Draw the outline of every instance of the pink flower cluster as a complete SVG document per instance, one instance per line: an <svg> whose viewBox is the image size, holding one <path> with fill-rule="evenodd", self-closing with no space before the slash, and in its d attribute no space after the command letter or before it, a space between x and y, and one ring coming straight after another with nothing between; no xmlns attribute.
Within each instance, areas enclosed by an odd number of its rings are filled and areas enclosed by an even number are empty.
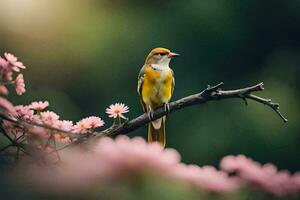
<svg viewBox="0 0 300 200"><path fill-rule="evenodd" d="M16 92L18 95L22 95L26 90L25 91L25 86L23 74L21 74L19 70L27 68L23 65L23 63L19 61L18 60L13 54L8 53L4 53L4 57L0 57L0 68L1 74L0 81L1 79L0 88L0 93L4 95L8 95L8 89L7 91L6 85L13 84L15 87ZM14 73L18 74L15 79L15 81L13 77Z"/></svg>
<svg viewBox="0 0 300 200"><path fill-rule="evenodd" d="M18 61L18 59L13 55L9 53L5 53L3 57L0 56L0 95L8 95L9 91L8 93L7 85L14 85L16 92L19 96L26 92L25 91L25 86L23 74L19 73L20 69L24 69L26 68L23 64L22 62ZM12 103L6 99L2 97L0 97L0 111L4 114L10 115L14 115L15 113ZM15 80L14 79L14 73L16 73L17 74Z"/></svg>
<svg viewBox="0 0 300 200"><path fill-rule="evenodd" d="M41 101L33 102L29 105L22 105L14 106L11 102L0 96L0 112L10 117L13 117L20 120L24 120L28 122L33 122L37 124L45 125L57 129L55 130L51 130L46 128L36 127L27 128L27 132L23 129L24 137L30 136L30 131L43 137L49 137L64 143L68 143L72 141L68 134L65 132L84 134L93 132L93 130L104 125L104 121L99 117L93 116L85 118L75 123L67 120L61 120L58 114L52 111L46 110L49 105L49 101ZM4 53L4 56L0 57L0 94L4 95L8 95L7 85L13 85L17 94L21 95L26 92L25 88L24 75L20 73L21 69L26 69L22 62L19 61L17 57L10 53ZM106 110L110 117L117 118L117 117L126 119L123 114L129 112L129 107L122 103L111 104ZM6 124L9 134L16 136L14 133L19 132L20 127L14 125L7 121Z"/></svg>
<svg viewBox="0 0 300 200"><path fill-rule="evenodd" d="M61 120L59 115L52 111L47 110L49 103L48 101L37 101L27 105L19 105L15 106L7 100L1 97L0 98L0 110L1 112L20 120L36 123L36 127L30 127L22 131L27 134L23 134L24 139L29 138L31 134L38 135L46 140L38 140L42 142L48 141L46 145L48 145L49 139L64 143L70 143L73 139L76 140L73 133L83 134L92 133L94 129L104 126L104 121L99 117L93 116L87 117L75 123L68 120ZM0 57L0 68L2 65L2 72L6 73L9 68L11 72L19 72L19 68L25 68L12 54L5 54L6 60ZM129 112L128 107L124 104L118 103L110 106L106 111L116 114L110 114L110 117L118 117L125 118L122 114ZM23 75L19 74L14 82L15 82L17 94L25 93ZM8 133L16 137L16 133L20 133L20 128L7 121L5 124L7 129ZM7 94L7 88L0 83L0 92ZM48 126L49 128L38 127L38 124ZM38 144L38 146L43 146L42 144ZM73 138L69 137L73 134Z"/></svg>
<svg viewBox="0 0 300 200"><path fill-rule="evenodd" d="M300 172L291 175L286 171L278 171L274 165L270 164L261 165L244 156L225 156L220 163L221 171L212 166L205 166L189 165L181 162L180 154L174 149L169 148L164 149L157 143L148 144L143 138L137 137L131 139L126 136L119 136L115 139L105 137L88 147L88 153L81 150L67 150L60 153L63 162L50 166L46 166L38 164L32 169L28 171L30 179L33 183L46 188L52 188L64 192L68 190L72 192L76 191L80 191L103 185L108 186L116 181L123 181L149 172L158 177L164 178L172 183L181 183L194 188L211 193L235 193L243 186L260 188L267 193L280 196L287 195L295 195L300 192ZM236 175L228 175L234 171ZM24 164L21 169L24 170Z"/></svg>
<svg viewBox="0 0 300 200"><path fill-rule="evenodd" d="M289 171L283 170L278 171L277 167L270 163L265 164L263 165L248 158L242 155L236 156L227 156L223 158L220 164L221 169L227 172L233 172L244 181L251 185L261 189L267 192L277 196L292 195L298 193L300 190L300 172L291 175Z"/></svg>
<svg viewBox="0 0 300 200"><path fill-rule="evenodd" d="M68 191L73 191L82 189L91 188L96 185L102 184L106 186L115 181L119 181L139 175L143 175L146 171L175 183L182 183L204 191L210 192L221 193L234 192L238 190L240 183L238 178L233 178L223 171L219 171L215 168L211 166L200 167L195 165L187 165L181 162L180 154L174 149L169 148L163 149L160 144L156 143L148 144L143 138L137 137L131 139L126 136L119 136L115 139L105 137L95 144L91 146L87 154L80 151L66 151L60 153L63 162L54 165L47 170L47 166L37 164L37 166L30 170L28 176L36 185L48 188L52 188L56 190ZM24 170L24 164L21 169Z"/></svg>
<svg viewBox="0 0 300 200"><path fill-rule="evenodd" d="M59 132L58 130L51 130L44 128L35 129L31 129L34 134L37 134L43 137L51 137L62 143L68 143L72 141L70 137L63 132L84 133L86 133L104 125L104 121L101 118L93 116L85 118L79 121L74 125L72 121L66 120L60 120L60 116L56 113L52 111L44 110L49 106L49 102L37 101L25 106L21 105L15 106L15 117L18 119L24 120L35 123L49 126L63 131Z"/></svg>
<svg viewBox="0 0 300 200"><path fill-rule="evenodd" d="M27 129L22 131L24 132L23 137L30 137L30 134L37 134L49 140L49 138L64 143L70 143L72 140L66 132L84 134L93 132L93 130L104 125L104 121L99 117L93 116L85 118L75 123L67 120L61 120L59 115L52 111L46 110L49 105L49 101L41 101L33 102L29 105L22 105L14 106L11 102L4 98L0 97L0 112L10 117L13 117L17 119L35 123L36 127L25 128ZM12 54L5 52L3 57L0 56L0 94L7 95L8 93L7 85L14 85L17 95L21 95L26 92L25 87L24 76L20 73L21 69L27 68ZM129 112L129 107L122 103L111 104L111 106L105 110L109 115L109 117L117 118L118 117L126 119L123 114ZM20 127L12 125L13 123L6 121L5 124L9 134L16 136L15 133L19 133ZM40 127L36 124L45 125L54 128L55 130Z"/></svg>
<svg viewBox="0 0 300 200"><path fill-rule="evenodd" d="M198 187L201 189L212 192L231 192L236 191L239 187L239 183L237 178L231 178L224 172L216 170L213 166L207 166L201 167L194 165L187 165L181 162L180 161L180 154L174 149L169 148L163 149L159 143L148 144L143 138L138 137L131 139L126 136L118 136L115 140L108 138L101 139L95 148L96 152L103 158L102 162L108 164L113 171L115 172L114 175L119 175L117 172L124 174L151 171L152 173L156 173L160 176L162 175L171 179L193 185Z"/></svg>

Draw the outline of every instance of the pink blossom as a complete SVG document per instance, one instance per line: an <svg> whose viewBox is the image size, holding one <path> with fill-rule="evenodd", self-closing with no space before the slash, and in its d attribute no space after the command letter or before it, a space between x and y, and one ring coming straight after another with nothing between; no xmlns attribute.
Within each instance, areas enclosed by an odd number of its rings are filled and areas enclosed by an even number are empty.
<svg viewBox="0 0 300 200"><path fill-rule="evenodd" d="M28 106L18 105L19 106L15 106L16 117L24 120L32 120L33 118L34 112L31 110L30 109Z"/></svg>
<svg viewBox="0 0 300 200"><path fill-rule="evenodd" d="M1 71L2 69L2 74L3 78L4 78L8 81L12 81L13 77L12 78L13 73L11 69L9 68L9 64L6 60L1 57L0 58L0 68L2 68Z"/></svg>
<svg viewBox="0 0 300 200"><path fill-rule="evenodd" d="M129 107L122 103L111 104L107 109L106 107L106 113L110 116L108 117L115 118L120 117L124 119L126 119L126 117L122 114L129 112Z"/></svg>
<svg viewBox="0 0 300 200"><path fill-rule="evenodd" d="M42 102L44 101L35 101L37 102L32 102L29 107L34 110L38 111L42 111L43 110L49 106L49 102L47 101Z"/></svg>
<svg viewBox="0 0 300 200"><path fill-rule="evenodd" d="M15 81L15 85L16 93L19 95L23 95L21 94L25 93L26 89L25 91L25 86L23 74L19 74L16 79Z"/></svg>
<svg viewBox="0 0 300 200"><path fill-rule="evenodd" d="M0 58L0 66L3 70L7 70L8 68L8 62L4 59L1 57Z"/></svg>
<svg viewBox="0 0 300 200"><path fill-rule="evenodd" d="M56 123L58 121L59 117L57 114L51 111L45 111L40 113L41 121L46 124L48 125L52 125Z"/></svg>
<svg viewBox="0 0 300 200"><path fill-rule="evenodd" d="M211 166L205 166L201 167L194 165L187 165L180 162L180 155L175 149L164 149L157 143L148 144L143 138L137 137L131 139L126 136L119 136L115 139L105 137L86 147L87 151L68 149L59 153L63 162L57 163L53 158L54 165L47 165L37 164L21 165L21 174L28 173L28 178L22 178L22 180L31 181L38 187L43 187L47 192L50 188L56 191L58 190L64 193L68 190L72 192L90 188L94 186L101 187L101 185L106 186L112 183L141 175L146 172L165 178L168 180L184 183L205 192L223 193L228 192L235 192L246 183L251 186L255 186L269 193L279 196L293 194L299 190L300 182L300 174L298 173L291 175L286 171L278 171L276 167L272 164L268 164L262 165L249 159L244 156L229 156L224 158L221 163L221 167L226 171L221 171ZM54 136L57 141L63 142L70 142L68 136L56 134ZM227 172L235 172L238 176L229 176ZM258 175L263 176L263 181ZM29 166L29 170L25 169Z"/></svg>
<svg viewBox="0 0 300 200"><path fill-rule="evenodd" d="M92 116L83 119L77 122L75 126L74 127L74 132L81 133L87 133L90 129L94 129L98 127L100 127L104 125L104 121L100 118L98 117Z"/></svg>
<svg viewBox="0 0 300 200"><path fill-rule="evenodd" d="M100 127L104 125L104 121L100 118L98 117L93 116L85 118L82 120L85 121L88 125L89 123L90 128L94 129L98 127Z"/></svg>
<svg viewBox="0 0 300 200"><path fill-rule="evenodd" d="M54 127L58 129L60 129L66 131L71 131L73 127L73 123L72 121L64 120L60 121L62 120L58 120L54 122L53 127Z"/></svg>
<svg viewBox="0 0 300 200"><path fill-rule="evenodd" d="M19 69L23 69L27 68L23 65L23 63L17 60L17 56L16 58L13 54L9 53L5 53L4 55L6 59L10 65L13 71L18 72L21 70Z"/></svg>
<svg viewBox="0 0 300 200"><path fill-rule="evenodd" d="M138 175L143 174L143 172L149 172L173 181L174 180L192 185L202 190L210 192L231 192L236 191L239 187L237 179L229 177L225 172L217 171L215 168L207 166L202 168L194 165L186 165L180 162L180 155L175 149L164 149L157 143L148 144L144 139L137 137L131 139L126 136L119 136L115 139L106 137L101 139L95 144L91 146L89 153L82 153L82 151L69 151L61 153L62 163L55 164L53 169L46 169L45 166L38 166L31 171L30 178L25 180L35 181L38 186L41 185L47 189L52 188L64 191L69 188L71 192L76 188L81 190L92 186L101 184L106 185L114 181L123 180ZM24 172L24 165L22 165L22 172ZM60 139L59 134L55 138Z"/></svg>
<svg viewBox="0 0 300 200"><path fill-rule="evenodd" d="M26 69L26 65L25 67L24 64L22 62L18 61L19 62L15 62L14 65L15 67L23 69Z"/></svg>
<svg viewBox="0 0 300 200"><path fill-rule="evenodd" d="M67 144L70 143L71 143L71 141L70 137L60 134L54 134L54 137L56 141Z"/></svg>
<svg viewBox="0 0 300 200"><path fill-rule="evenodd" d="M87 133L90 128L90 124L87 122L82 120L80 121L79 121L75 124L73 128L73 132L77 133L81 133L82 134Z"/></svg>
<svg viewBox="0 0 300 200"><path fill-rule="evenodd" d="M7 88L5 87L7 86L1 85L0 86L0 94L4 95L8 95L8 93L9 93Z"/></svg>
<svg viewBox="0 0 300 200"><path fill-rule="evenodd" d="M16 61L17 63L17 56L16 58L13 54L5 52L4 55L6 59L9 63L13 65Z"/></svg>

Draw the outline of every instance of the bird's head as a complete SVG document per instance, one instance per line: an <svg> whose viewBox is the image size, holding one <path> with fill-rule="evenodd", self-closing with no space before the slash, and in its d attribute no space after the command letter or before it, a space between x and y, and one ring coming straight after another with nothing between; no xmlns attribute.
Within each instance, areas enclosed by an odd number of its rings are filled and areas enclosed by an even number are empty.
<svg viewBox="0 0 300 200"><path fill-rule="evenodd" d="M170 61L173 57L176 57L180 55L169 50L165 48L156 48L152 50L147 57L145 63L148 64L168 65Z"/></svg>

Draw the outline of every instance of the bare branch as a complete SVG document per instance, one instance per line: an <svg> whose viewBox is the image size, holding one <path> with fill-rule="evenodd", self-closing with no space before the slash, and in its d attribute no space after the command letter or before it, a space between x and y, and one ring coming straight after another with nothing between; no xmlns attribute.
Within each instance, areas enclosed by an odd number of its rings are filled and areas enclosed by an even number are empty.
<svg viewBox="0 0 300 200"><path fill-rule="evenodd" d="M265 99L252 94L248 94L247 97L248 98L258 102L260 102L272 108L279 116L284 122L288 122L288 119L284 117L280 111L279 110L279 103L273 103L271 99Z"/></svg>

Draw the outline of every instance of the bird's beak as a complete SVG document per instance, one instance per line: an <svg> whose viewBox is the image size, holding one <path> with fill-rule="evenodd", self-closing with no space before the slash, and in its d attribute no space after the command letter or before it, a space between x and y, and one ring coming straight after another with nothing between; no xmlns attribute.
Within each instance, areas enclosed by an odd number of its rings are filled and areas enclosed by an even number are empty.
<svg viewBox="0 0 300 200"><path fill-rule="evenodd" d="M168 55L169 58L177 57L181 55L173 52L170 52Z"/></svg>

